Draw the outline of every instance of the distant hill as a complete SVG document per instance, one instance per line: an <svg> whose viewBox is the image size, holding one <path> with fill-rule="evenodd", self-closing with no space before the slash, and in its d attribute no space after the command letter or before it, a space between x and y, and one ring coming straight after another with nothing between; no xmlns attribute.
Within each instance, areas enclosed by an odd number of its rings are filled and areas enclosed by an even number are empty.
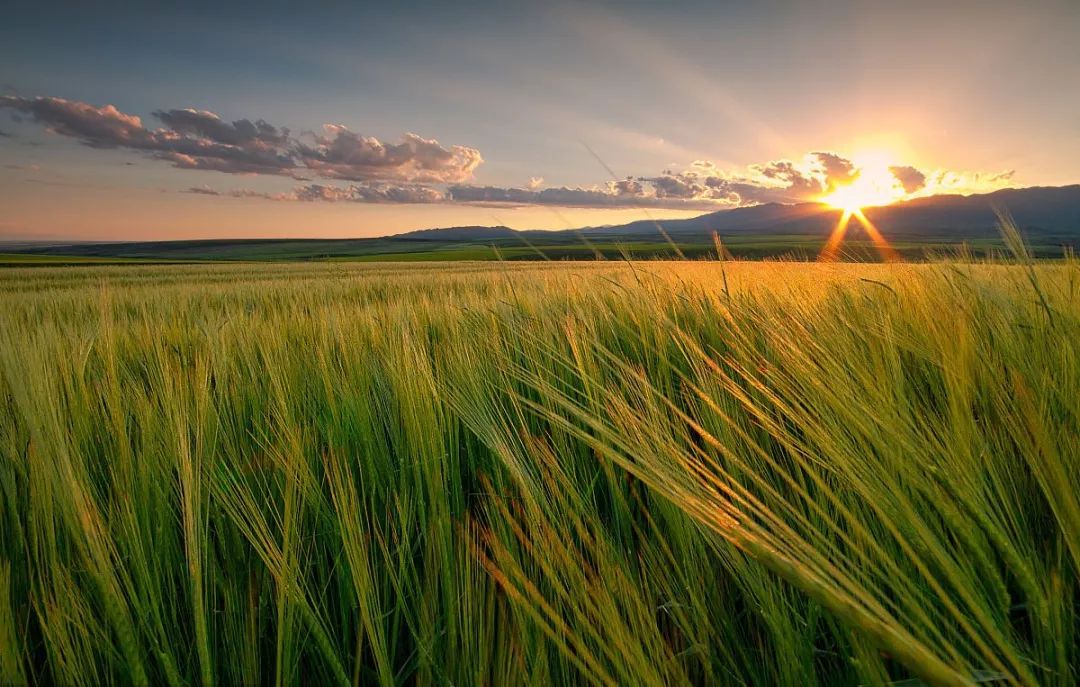
<svg viewBox="0 0 1080 687"><path fill-rule="evenodd" d="M488 227L484 226L461 226L459 227L437 228L418 230L386 237L396 239L449 241L462 240L471 241L510 238L516 236L518 232L509 227L503 226Z"/></svg>
<svg viewBox="0 0 1080 687"><path fill-rule="evenodd" d="M986 194L933 196L863 209L866 215L886 236L943 240L996 239L998 235L996 208L1004 209L1011 214L1024 231L1044 237L1049 236L1075 240L1080 238L1080 184L1060 187L1036 187L1002 190ZM531 239L535 236L577 235L580 231L591 237L635 237L658 236L657 224L675 238L708 240L714 230L722 237L751 234L762 237L773 235L802 236L823 236L828 234L839 220L842 211L817 203L786 204L771 203L755 206L722 210L686 219L641 220L621 225L587 228L577 230L517 232L507 227L457 227L416 231L385 238L408 239L477 241L513 237L522 232Z"/></svg>
<svg viewBox="0 0 1080 687"><path fill-rule="evenodd" d="M552 231L517 231L505 226L467 226L429 229L372 239L232 239L156 242L10 244L2 250L12 257L0 262L21 263L17 256L58 256L121 260L294 260L317 259L392 260L537 259L538 251L552 259L593 259L599 253L605 256L664 257L674 254L656 226L660 225L690 258L714 253L712 233L716 232L736 256L750 258L783 255L806 258L814 256L841 216L840 210L815 203L787 205L774 203L714 212L687 219L642 220L621 225ZM1063 246L1080 247L1080 185L1002 190L982 195L940 195L864 209L866 215L906 257L919 258L929 250L948 249L963 243L987 249L1000 244L995 207L1011 213L1038 255L1061 256ZM857 258L861 229L853 225L847 239Z"/></svg>

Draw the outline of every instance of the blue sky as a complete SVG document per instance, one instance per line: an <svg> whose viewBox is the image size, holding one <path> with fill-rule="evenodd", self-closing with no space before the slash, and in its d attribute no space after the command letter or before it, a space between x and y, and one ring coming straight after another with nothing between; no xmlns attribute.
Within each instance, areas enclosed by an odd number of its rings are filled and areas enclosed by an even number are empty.
<svg viewBox="0 0 1080 687"><path fill-rule="evenodd" d="M302 3L184 3L165 10L146 3L107 4L13 3L0 24L0 237L161 238L220 236L366 236L434 226L505 223L520 227L559 228L640 218L642 210L676 217L755 202L812 200L857 177L864 166L918 170L923 184L893 188L897 196L1079 181L1080 5L1073 0L921 2L579 2L575 3ZM291 133L274 150L291 161L280 171L210 170L204 161L178 160L173 141L214 143L201 128L172 131L153 113L187 110L212 113L226 123L260 120ZM57 127L58 117L102 118L109 107L141 121L140 140L88 137L84 129ZM409 143L376 165L343 165L377 146L403 146L407 132L438 147ZM845 160L850 167L832 168L817 152Z"/></svg>

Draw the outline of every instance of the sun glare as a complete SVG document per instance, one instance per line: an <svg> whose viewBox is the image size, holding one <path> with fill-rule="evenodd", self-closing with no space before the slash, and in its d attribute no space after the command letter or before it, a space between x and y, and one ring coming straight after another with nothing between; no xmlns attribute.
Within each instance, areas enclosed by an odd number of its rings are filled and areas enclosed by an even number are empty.
<svg viewBox="0 0 1080 687"><path fill-rule="evenodd" d="M875 249L885 262L895 262L902 258L864 213L863 208L891 204L905 196L904 188L889 168L896 165L889 154L877 152L853 156L858 174L850 183L836 187L819 201L843 211L839 220L818 257L819 261L831 262L840 258L842 245L848 232L849 225L853 219L862 227Z"/></svg>
<svg viewBox="0 0 1080 687"><path fill-rule="evenodd" d="M820 198L821 202L846 211L853 212L864 207L886 205L901 199L905 194L904 188L890 170L894 163L889 155L880 153L865 153L853 157L858 174L851 182L837 187L828 194Z"/></svg>

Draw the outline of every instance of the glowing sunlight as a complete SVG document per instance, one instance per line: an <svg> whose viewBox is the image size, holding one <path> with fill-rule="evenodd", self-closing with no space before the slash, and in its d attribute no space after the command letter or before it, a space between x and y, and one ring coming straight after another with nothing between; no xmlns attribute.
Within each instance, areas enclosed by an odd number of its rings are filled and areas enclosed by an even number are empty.
<svg viewBox="0 0 1080 687"><path fill-rule="evenodd" d="M850 221L854 217L863 228L883 261L888 262L897 262L901 260L900 254L894 249L877 228L866 216L860 208L849 209L845 208L838 222L818 257L819 262L833 262L839 259L840 255L839 249L846 235Z"/></svg>
<svg viewBox="0 0 1080 687"><path fill-rule="evenodd" d="M884 153L864 153L853 157L856 167L856 176L848 183L836 187L828 194L820 198L821 202L846 211L854 211L864 207L886 205L894 202L904 197L905 191L902 184L893 173L890 168L896 165L891 155Z"/></svg>

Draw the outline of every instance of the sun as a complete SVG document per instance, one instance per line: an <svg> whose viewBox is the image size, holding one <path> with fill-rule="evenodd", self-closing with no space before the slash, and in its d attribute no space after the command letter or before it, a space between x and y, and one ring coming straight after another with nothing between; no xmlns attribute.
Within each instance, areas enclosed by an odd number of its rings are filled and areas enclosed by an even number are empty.
<svg viewBox="0 0 1080 687"><path fill-rule="evenodd" d="M839 259L843 243L852 219L857 220L884 261L889 262L898 261L902 258L864 212L863 208L890 204L904 197L906 193L902 185L891 170L895 165L892 157L884 153L864 153L853 157L857 174L849 183L838 186L818 200L842 211L838 222L832 231L818 257L819 261L830 262Z"/></svg>
<svg viewBox="0 0 1080 687"><path fill-rule="evenodd" d="M875 152L858 154L852 157L858 175L849 183L838 186L829 193L818 200L823 203L842 210L853 212L865 207L887 205L901 199L905 194L903 186L890 169L896 164L888 153Z"/></svg>

